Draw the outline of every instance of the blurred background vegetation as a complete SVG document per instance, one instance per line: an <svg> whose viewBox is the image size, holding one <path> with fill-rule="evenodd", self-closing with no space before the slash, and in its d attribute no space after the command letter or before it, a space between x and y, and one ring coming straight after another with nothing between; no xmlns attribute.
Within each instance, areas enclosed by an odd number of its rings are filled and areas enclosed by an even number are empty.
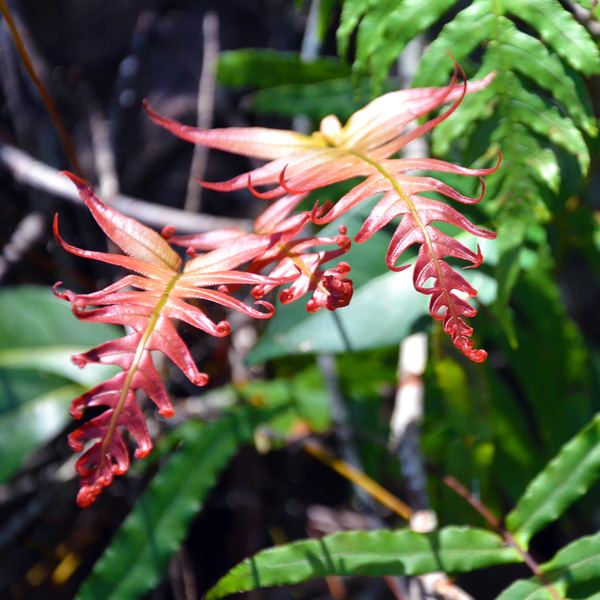
<svg viewBox="0 0 600 600"><path fill-rule="evenodd" d="M72 599L134 506L137 518L153 520L157 505L165 518L154 541L133 535L113 549L113 562L86 584L80 598L198 598L238 561L272 544L338 530L403 526L405 522L303 450L296 438L310 431L330 453L354 464L412 507L433 509L440 524L486 525L467 503L441 481L452 474L499 516L507 515L532 478L600 409L600 213L597 126L599 95L598 21L591 3L547 0L537 3L468 1L394 2L255 0L188 1L16 0L7 2L38 74L56 102L84 174L104 201L157 229L172 223L182 234L233 225L246 227L267 205L244 190L224 195L194 187L189 172L222 181L256 165L251 160L214 152L193 156L193 148L150 123L140 105L145 97L160 112L181 121L217 127L258 125L311 131L330 112L344 119L378 93L412 85L445 85L453 68L444 50L450 50L472 78L498 70L494 85L471 98L416 151L477 167L493 165L496 149L503 150L502 168L488 180L484 203L464 210L477 224L498 231L499 241L482 246L486 262L470 276L479 292L478 316L472 320L478 345L490 353L483 366L467 362L427 314L427 299L414 293L410 272L388 273L383 261L391 230L348 252L356 293L350 308L310 316L301 304L279 308L262 332L234 314L230 338L211 339L183 329L196 360L212 379L207 389L198 390L167 364L161 366L178 414L167 423L146 407L157 449L83 511L74 504L78 484L68 443L68 401L105 378L107 371L72 367L68 357L116 335L113 327L79 323L50 290L56 281L86 293L112 282L115 269L73 257L57 248L51 233L52 217L60 212L62 236L77 247L106 250L106 239L57 171L72 168L46 110L21 61L5 19L0 26L0 597ZM412 422L417 439L395 441L390 423L406 373L399 373L399 348L409 335L428 334L425 370L412 373L425 395ZM565 515L533 539L531 552L541 562L567 543L599 529L600 486L596 483ZM255 593L263 597L390 597L384 581L353 578L343 584L314 580L297 591L279 588ZM507 566L459 577L457 583L476 598L493 598L517 576L529 576L525 567ZM352 236L368 212L366 205L345 220ZM449 179L465 194L474 194L477 183ZM340 197L341 185L307 200ZM140 503L146 488L153 504ZM216 307L213 318L227 317Z"/></svg>

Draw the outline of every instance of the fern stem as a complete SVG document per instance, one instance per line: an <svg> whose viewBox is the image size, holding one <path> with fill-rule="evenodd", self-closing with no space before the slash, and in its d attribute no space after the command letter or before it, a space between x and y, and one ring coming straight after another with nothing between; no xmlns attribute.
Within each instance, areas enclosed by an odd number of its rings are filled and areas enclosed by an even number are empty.
<svg viewBox="0 0 600 600"><path fill-rule="evenodd" d="M506 542L516 550L523 560L523 561L540 580L555 600L564 600L549 580L547 576L541 569L539 565L527 550L521 547L512 534L504 528L497 517L477 498L472 495L466 487L453 477L448 475L443 478L443 482L471 505L494 529L500 533Z"/></svg>
<svg viewBox="0 0 600 600"><path fill-rule="evenodd" d="M115 407L105 436L102 444L101 453L101 460L100 471L103 466L106 459L106 452L111 440L117 425L118 419L125 405L126 399L131 387L132 380L139 367L140 362L147 344L163 309L169 298L172 291L182 274L177 274L171 279L156 306L152 312L149 319L148 324L138 344L134 358L128 370L121 392L119 399Z"/></svg>

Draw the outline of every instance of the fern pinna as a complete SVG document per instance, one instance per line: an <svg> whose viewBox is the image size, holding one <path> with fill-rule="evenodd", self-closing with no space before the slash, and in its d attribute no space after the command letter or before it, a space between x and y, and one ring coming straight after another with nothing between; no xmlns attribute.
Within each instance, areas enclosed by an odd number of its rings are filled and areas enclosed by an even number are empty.
<svg viewBox="0 0 600 600"><path fill-rule="evenodd" d="M473 83L456 84L458 67L449 86L442 88L424 88L385 94L354 114L343 128L334 115L323 119L320 130L309 137L293 132L256 128L199 130L162 117L147 106L150 118L183 138L212 147L270 160L266 165L223 183L201 182L204 186L223 191L247 187L260 197L279 198L256 220L254 234L232 229L190 236L175 236L172 228L166 225L161 235L103 204L84 181L67 172L87 207L108 237L125 253L121 255L79 249L67 243L59 235L57 218L53 227L59 244L70 253L120 266L133 272L99 292L81 294L55 289L56 295L72 303L74 314L81 320L130 326L134 332L73 357L75 364L101 363L119 366L123 371L71 402L71 416L82 419L86 408L102 406L107 409L72 433L68 440L75 451L82 451L86 442L93 441L76 463L82 481L77 503L87 507L116 474L123 474L129 467L129 454L120 429L128 430L138 444L135 457L147 456L152 444L134 392L141 390L153 400L162 416L170 417L174 412L162 382L152 362L151 351L164 352L196 386L207 384L208 376L198 370L187 347L170 320L180 320L216 337L229 334L228 322L213 323L198 306L184 302L188 299L214 302L256 318L269 318L274 311L272 305L260 298L277 286L289 284L279 295L283 303L291 302L312 291L306 307L311 313L324 307L332 311L347 305L352 297L352 281L346 277L351 267L344 261L325 269L323 265L341 256L351 247L342 224L337 237L300 236L310 220L317 224L329 223L366 198L382 192L382 196L354 240L363 242L398 216L402 217L390 244L386 259L389 269L402 270L395 265L403 251L413 244L420 244L413 277L416 290L431 296L430 313L440 320L456 346L470 359L479 363L487 357L486 351L473 348L472 329L463 319L475 315L477 310L465 300L478 292L443 259L447 256L461 258L478 267L483 257L431 225L435 221L446 222L488 240L496 235L478 227L445 203L420 195L432 191L465 203L476 203L484 196L469 198L435 178L409 175L408 171L429 170L481 177L497 169L468 169L435 159L397 159L389 158L414 138L432 129L455 110L466 94L488 86L494 74ZM298 214L291 214L309 191L359 175L367 178L333 205L328 202ZM455 103L444 113L404 134L405 125L452 99ZM246 305L231 294L243 284L253 285L252 292L262 310ZM186 265L169 242L188 248ZM253 185L278 185L273 189L259 195ZM271 267L269 276L260 272Z"/></svg>
<svg viewBox="0 0 600 600"><path fill-rule="evenodd" d="M319 131L309 136L294 132L262 128L235 128L203 130L181 124L157 113L146 103L147 112L153 120L182 139L209 147L270 161L265 165L221 183L199 182L205 187L220 191L230 191L247 187L262 198L276 198L283 195L302 195L330 184L361 176L367 178L333 205L316 203L311 215L315 224L330 223L364 200L381 192L383 196L355 238L358 243L365 241L397 216L403 216L389 246L386 261L389 268L399 270L395 265L401 253L412 244L421 244L414 271L414 285L419 292L431 295L430 312L434 318L442 320L445 332L451 335L454 343L467 357L476 362L484 361L488 353L473 347L472 330L462 318L476 315L476 310L464 299L478 293L442 258L452 256L467 260L475 267L481 263L482 257L479 248L474 252L430 224L442 220L486 239L494 239L496 234L477 227L457 211L444 203L421 196L423 192L437 192L464 203L478 202L484 196L470 199L435 178L409 175L408 171L429 170L481 177L495 171L499 165L488 169L468 169L435 159L397 159L389 158L414 139L430 130L450 116L459 105L465 94L485 88L493 79L493 73L474 83L456 84L458 66L448 87L397 91L383 95L352 115L344 127L333 114L322 120ZM446 112L405 133L407 124L451 100L456 100ZM259 194L254 188L260 185L276 185L274 189Z"/></svg>

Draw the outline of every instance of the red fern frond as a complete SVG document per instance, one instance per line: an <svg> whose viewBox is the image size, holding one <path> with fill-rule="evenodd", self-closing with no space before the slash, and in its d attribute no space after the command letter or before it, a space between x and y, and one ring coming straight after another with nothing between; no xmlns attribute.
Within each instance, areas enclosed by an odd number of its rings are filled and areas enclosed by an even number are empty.
<svg viewBox="0 0 600 600"><path fill-rule="evenodd" d="M214 336L228 335L230 328L226 321L215 323L199 308L184 301L190 299L214 302L256 318L269 318L274 309L268 302L256 302L263 310L247 305L219 289L224 285L277 285L290 281L290 277L274 278L236 270L241 264L251 261L266 250L272 242L267 236L250 235L235 239L224 248L205 253L187 262L181 272L182 260L163 237L134 220L119 213L101 202L86 183L72 174L65 173L77 186L81 197L105 233L126 254L120 255L84 250L71 246L60 237L57 216L54 222L54 233L59 244L70 253L126 268L135 272L102 290L88 294L77 294L68 290L59 292L55 285L55 295L72 303L75 316L82 321L109 323L130 326L134 332L120 339L107 342L87 352L73 357L74 362L82 368L89 363L117 365L123 371L72 401L70 412L75 419L82 419L87 408L100 406L106 408L100 415L87 422L70 435L69 442L74 451L82 451L86 442L93 442L78 460L76 468L81 478L81 485L77 500L81 507L91 504L104 487L110 484L114 476L124 473L129 468L129 455L121 430L127 430L137 442L136 458L146 457L152 446L144 419L135 397L136 390L141 390L156 404L162 416L171 417L174 412L163 384L153 364L151 351L160 351L173 361L196 386L207 384L208 376L199 371L186 345L171 322L178 319Z"/></svg>
<svg viewBox="0 0 600 600"><path fill-rule="evenodd" d="M465 94L478 91L488 85L494 77L494 72L479 81L468 83L461 68L455 62L455 72L448 87L404 90L383 95L352 115L344 126L333 114L322 120L318 131L309 136L291 132L261 128L239 128L204 130L184 125L157 113L145 102L150 119L183 139L197 144L271 161L264 165L227 181L218 183L200 182L205 187L221 191L229 191L247 187L262 198L293 197L357 176L366 178L331 207L317 203L310 214L316 224L330 223L364 200L376 194L384 194L354 239L362 243L398 216L401 220L391 241L386 258L388 267L397 271L396 263L403 251L412 244L421 244L414 274L415 288L422 293L431 294L430 312L434 318L443 320L445 331L451 335L455 345L471 359L477 361L485 360L485 351L474 350L470 337L473 330L463 322L462 316L472 316L477 312L460 295L474 296L476 292L443 259L446 255L461 258L477 266L482 260L479 250L475 253L431 225L434 221L450 223L477 236L492 239L496 234L477 227L456 210L441 202L423 197L421 193L434 191L462 203L476 203L482 199L485 187L478 198L469 198L436 178L408 175L407 171L424 170L445 172L482 178L496 170L499 164L489 169L469 169L434 159L390 159L410 141L432 129L455 111ZM341 262L337 269L323 271L308 267L320 282L309 304L309 310L326 304L329 308L346 305L352 292L343 274L347 266ZM405 131L407 124L450 101L454 103L439 115L409 131ZM283 299L292 301L305 291L304 282L299 280L283 293ZM283 257L273 273L290 274L290 261ZM255 265L262 264L277 252L274 247L255 259ZM319 253L303 255L304 264L320 263ZM255 186L276 186L266 192L257 192ZM302 245L293 246L288 237L286 248L289 253ZM266 284L254 289L259 294L273 286ZM425 288L423 282L433 280L432 287ZM459 72L463 78L463 84L456 83Z"/></svg>

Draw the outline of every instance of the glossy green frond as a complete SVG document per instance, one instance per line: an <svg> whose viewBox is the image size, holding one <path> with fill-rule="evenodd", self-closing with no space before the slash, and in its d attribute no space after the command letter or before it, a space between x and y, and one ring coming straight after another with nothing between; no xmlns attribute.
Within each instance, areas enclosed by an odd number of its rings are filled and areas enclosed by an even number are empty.
<svg viewBox="0 0 600 600"><path fill-rule="evenodd" d="M488 213L495 219L499 236L499 287L505 292L498 302L499 316L508 326L509 318L502 311L519 271L519 256L530 226L548 221L557 195L564 195L564 159L573 157L577 164L567 178L573 181L586 175L590 165L590 153L587 136L596 136L597 129L586 90L581 76L600 72L600 54L588 31L556 0L508 0L502 3L491 0L476 0L447 23L424 54L413 82L415 86L435 85L449 77L449 70L445 63L448 50L460 62L467 64L477 50L483 50L479 75L496 70L497 76L486 89L465 99L452 118L438 126L432 136L433 153L446 154L454 142L461 140L463 149L474 159L486 160L496 147L502 151L504 167L487 180L487 193L494 201L487 204ZM532 29L521 30L523 22Z"/></svg>
<svg viewBox="0 0 600 600"><path fill-rule="evenodd" d="M251 590L262 587L300 583L314 577L361 575L375 577L417 575L438 571L450 573L464 572L492 565L520 562L521 558L514 548L507 547L501 537L494 533L477 529L454 527L449 527L426 535L409 530L350 531L328 535L320 539L302 541L264 550L234 567L206 595L207 600L216 600L232 593Z"/></svg>
<svg viewBox="0 0 600 600"><path fill-rule="evenodd" d="M561 515L567 507L584 494L597 479L600 472L600 415L596 417L588 426L564 446L556 457L531 483L526 492L513 511L507 516L506 523L508 528L523 547L527 547L532 536Z"/></svg>

